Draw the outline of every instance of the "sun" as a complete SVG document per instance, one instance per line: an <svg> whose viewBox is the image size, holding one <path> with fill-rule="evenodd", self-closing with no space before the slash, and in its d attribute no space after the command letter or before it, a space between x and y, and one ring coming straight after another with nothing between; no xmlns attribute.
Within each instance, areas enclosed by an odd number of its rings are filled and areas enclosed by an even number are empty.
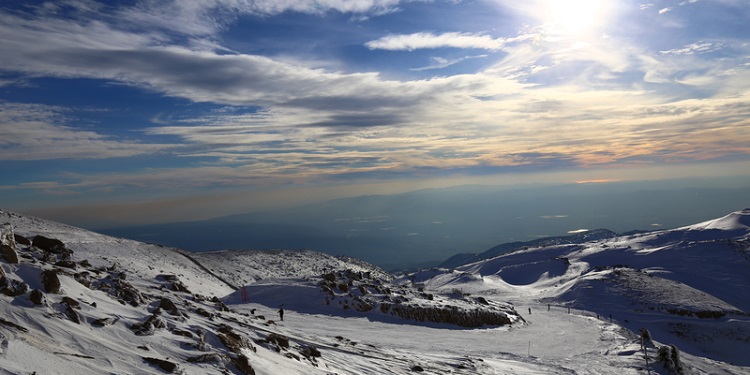
<svg viewBox="0 0 750 375"><path fill-rule="evenodd" d="M562 34L584 34L596 32L604 23L607 0L546 0L542 2L543 4L545 17L547 24Z"/></svg>

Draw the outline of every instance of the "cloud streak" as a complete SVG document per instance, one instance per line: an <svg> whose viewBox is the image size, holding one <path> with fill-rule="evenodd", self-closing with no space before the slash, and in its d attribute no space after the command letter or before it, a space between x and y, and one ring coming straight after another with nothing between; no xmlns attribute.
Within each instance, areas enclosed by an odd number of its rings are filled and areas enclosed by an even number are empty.
<svg viewBox="0 0 750 375"><path fill-rule="evenodd" d="M23 160L27 161L59 159L102 159L131 157L159 152L175 147L167 144L151 144L117 139L93 131L80 129L67 125L70 121L66 116L66 109L60 107L31 104L0 103L0 160L11 161Z"/></svg>
<svg viewBox="0 0 750 375"><path fill-rule="evenodd" d="M456 48L484 49L485 50L499 50L506 44L506 40L501 38L495 39L488 35L456 32L451 32L439 34L421 32L407 35L390 35L365 43L365 46L371 49L379 49L395 51L413 51L419 49Z"/></svg>

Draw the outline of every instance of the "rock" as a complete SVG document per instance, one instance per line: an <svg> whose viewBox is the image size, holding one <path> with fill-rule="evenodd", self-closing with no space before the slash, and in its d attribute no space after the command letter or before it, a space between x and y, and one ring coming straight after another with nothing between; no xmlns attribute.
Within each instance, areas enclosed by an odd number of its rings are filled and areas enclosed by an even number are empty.
<svg viewBox="0 0 750 375"><path fill-rule="evenodd" d="M59 294L61 285L60 281L56 272L51 270L44 270L41 275L42 283L44 287L46 293Z"/></svg>
<svg viewBox="0 0 750 375"><path fill-rule="evenodd" d="M189 289L180 281L176 281L172 283L172 285L171 289L174 291L187 293L191 293Z"/></svg>
<svg viewBox="0 0 750 375"><path fill-rule="evenodd" d="M171 332L175 335L181 336L189 338L193 338L195 336L189 331L183 330L175 328Z"/></svg>
<svg viewBox="0 0 750 375"><path fill-rule="evenodd" d="M25 237L22 236L17 234L14 234L14 239L17 244L19 244L29 246L31 245L31 241Z"/></svg>
<svg viewBox="0 0 750 375"><path fill-rule="evenodd" d="M255 375L255 371L251 365L248 357L244 355L240 355L232 358L232 362L237 368L241 374L250 375Z"/></svg>
<svg viewBox="0 0 750 375"><path fill-rule="evenodd" d="M63 254L70 251L66 249L66 248L63 242L59 240L46 237L41 235L36 235L32 242L32 246L36 247L45 251L56 254Z"/></svg>
<svg viewBox="0 0 750 375"><path fill-rule="evenodd" d="M412 373L413 372L424 372L424 370L421 366L417 365L413 366L411 368Z"/></svg>
<svg viewBox="0 0 750 375"><path fill-rule="evenodd" d="M91 288L90 272L84 271L79 273L74 274L74 279L81 284L89 288Z"/></svg>
<svg viewBox="0 0 750 375"><path fill-rule="evenodd" d="M249 341L240 335L233 331L233 329L229 326L222 324L219 329L218 337L223 344L234 353L240 354L242 349L249 349L255 352L256 350Z"/></svg>
<svg viewBox="0 0 750 375"><path fill-rule="evenodd" d="M216 353L208 353L197 356L189 357L186 359L188 362L195 363L206 363L213 362L220 363L224 361L224 358L220 354Z"/></svg>
<svg viewBox="0 0 750 375"><path fill-rule="evenodd" d="M287 336L282 335L275 333L270 333L266 339L266 342L273 343L283 348L288 349L290 345L289 344L289 340Z"/></svg>
<svg viewBox="0 0 750 375"><path fill-rule="evenodd" d="M229 312L231 311L227 305L222 301L216 297L213 297L211 300L220 311Z"/></svg>
<svg viewBox="0 0 750 375"><path fill-rule="evenodd" d="M29 297L30 301L36 305L41 305L45 304L46 300L46 298L43 292L37 289L33 289L35 290L32 290Z"/></svg>
<svg viewBox="0 0 750 375"><path fill-rule="evenodd" d="M10 280L9 281L7 277L3 279L4 285L1 292L6 295L12 297L20 296L24 294L28 291L29 287L27 283L17 280Z"/></svg>
<svg viewBox="0 0 750 375"><path fill-rule="evenodd" d="M62 299L61 303L67 304L69 306L73 308L80 309L80 303L76 300L70 297L66 296L65 295Z"/></svg>
<svg viewBox="0 0 750 375"><path fill-rule="evenodd" d="M5 223L0 226L0 254L5 261L15 264L19 263L19 259L16 246L16 242L14 237L12 225L9 223Z"/></svg>
<svg viewBox="0 0 750 375"><path fill-rule="evenodd" d="M304 357L308 358L308 359L312 357L314 358L318 358L322 357L320 352L316 347L312 346L305 346L300 352Z"/></svg>
<svg viewBox="0 0 750 375"><path fill-rule="evenodd" d="M80 324L81 319L77 312L75 310L71 305L65 304L64 312L67 317L72 321L77 324Z"/></svg>
<svg viewBox="0 0 750 375"><path fill-rule="evenodd" d="M118 279L114 281L115 291L115 295L120 298L127 302L132 306L136 307L145 302L145 298L140 292L140 291L130 284L122 280Z"/></svg>
<svg viewBox="0 0 750 375"><path fill-rule="evenodd" d="M214 315L202 308L198 308L195 310L195 314L196 313L207 318L210 318Z"/></svg>
<svg viewBox="0 0 750 375"><path fill-rule="evenodd" d="M110 317L106 317L108 318L103 318L94 320L91 324L92 326L97 327L102 327L113 324L115 321L115 319Z"/></svg>
<svg viewBox="0 0 750 375"><path fill-rule="evenodd" d="M151 357L142 357L144 361L150 364L157 366L168 373L173 373L177 370L178 366L174 363L169 361Z"/></svg>
<svg viewBox="0 0 750 375"><path fill-rule="evenodd" d="M155 314L149 317L144 323L138 324L133 324L130 328L136 335L141 336L146 336L154 334L155 329L163 329L167 327L166 322L162 318Z"/></svg>
<svg viewBox="0 0 750 375"><path fill-rule="evenodd" d="M67 260L63 260L55 263L54 265L59 267L63 267L72 269L76 269L77 268L77 264L73 261L68 259Z"/></svg>
<svg viewBox="0 0 750 375"><path fill-rule="evenodd" d="M165 311L171 315L176 316L183 316L177 307L169 298L163 297L160 302L159 307L160 308Z"/></svg>

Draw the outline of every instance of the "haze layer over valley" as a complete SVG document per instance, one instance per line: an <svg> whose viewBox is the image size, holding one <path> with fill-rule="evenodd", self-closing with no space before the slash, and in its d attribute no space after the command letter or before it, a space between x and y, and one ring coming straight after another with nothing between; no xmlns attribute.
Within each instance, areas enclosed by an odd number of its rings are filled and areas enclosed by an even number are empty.
<svg viewBox="0 0 750 375"><path fill-rule="evenodd" d="M289 208L222 217L208 220L94 229L103 233L195 251L230 249L309 249L336 255L345 255L359 258L389 269L437 265L457 253L479 253L502 243L532 240L602 228L621 233L637 230L655 230L673 228L717 217L745 203L750 193L750 179L738 177L701 180L632 181L560 185L464 186L422 190L399 194L359 196Z"/></svg>

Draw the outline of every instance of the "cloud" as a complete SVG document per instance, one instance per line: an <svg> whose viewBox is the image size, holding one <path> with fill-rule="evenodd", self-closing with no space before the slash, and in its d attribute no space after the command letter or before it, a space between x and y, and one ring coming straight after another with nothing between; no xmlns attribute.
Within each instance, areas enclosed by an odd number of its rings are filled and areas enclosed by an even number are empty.
<svg viewBox="0 0 750 375"><path fill-rule="evenodd" d="M334 0L176 0L147 0L136 3L133 7L119 8L113 17L149 28L156 28L198 37L216 35L243 16L273 16L288 12L322 15L328 12L346 13L364 19L397 11L400 0L350 0L346 1Z"/></svg>
<svg viewBox="0 0 750 375"><path fill-rule="evenodd" d="M160 144L151 144L119 140L88 130L79 129L68 124L75 121L66 117L67 108L34 104L6 103L0 103L0 160L39 160L62 159L102 159L124 157L156 153L174 147L170 145Z"/></svg>
<svg viewBox="0 0 750 375"><path fill-rule="evenodd" d="M674 9L671 7L665 7L667 8L663 8L658 11L659 14L665 14L672 11Z"/></svg>
<svg viewBox="0 0 750 375"><path fill-rule="evenodd" d="M681 48L673 49L672 50L660 51L661 54L668 55L682 55L699 54L715 52L721 50L726 46L722 43L718 42L698 42L696 43L692 43Z"/></svg>
<svg viewBox="0 0 750 375"><path fill-rule="evenodd" d="M643 164L670 161L711 160L749 153L747 78L747 47L702 42L662 52L622 38L595 38L583 42L544 37L541 30L531 28L513 38L498 38L476 33L425 33L392 35L369 42L370 49L409 50L428 48L472 48L503 52L494 65L479 72L422 79L389 79L378 73L321 69L293 57L278 58L220 50L193 43L177 43L173 34L179 25L134 32L111 19L85 20L78 18L22 17L0 12L0 35L13 35L0 43L0 67L32 77L89 78L131 85L149 91L223 108L189 118L153 116L155 126L141 131L142 138L172 136L180 141L175 147L122 139L77 127L64 108L36 105L5 104L0 120L0 159L39 160L54 158L111 158L162 152L194 162L187 167L151 169L129 174L71 174L66 177L79 182L66 185L69 189L94 189L150 186L156 188L263 185L318 182L349 178L420 176L436 171L465 174L540 168L569 168ZM178 6L183 20L222 8L233 14L296 11L314 12L313 2L208 2L149 2L139 7ZM394 8L395 2L321 3L319 11L376 12ZM189 25L206 29L182 30L187 35L211 33L225 24ZM709 51L727 54L721 61L704 59L701 54ZM80 12L105 12L95 8Z"/></svg>
<svg viewBox="0 0 750 375"><path fill-rule="evenodd" d="M485 58L489 55L478 55L474 56L466 56L454 59L449 60L444 58L438 57L433 57L434 64L427 66L419 68L413 68L409 70L414 71L421 71L437 69L442 69L462 62L471 59Z"/></svg>
<svg viewBox="0 0 750 375"><path fill-rule="evenodd" d="M437 35L432 33L421 32L412 34L389 35L376 40L365 43L365 46L373 50L378 49L396 51L413 51L419 49L453 48L474 49L497 50L501 49L506 44L506 40L502 38L495 39L488 35L456 32L448 32Z"/></svg>

